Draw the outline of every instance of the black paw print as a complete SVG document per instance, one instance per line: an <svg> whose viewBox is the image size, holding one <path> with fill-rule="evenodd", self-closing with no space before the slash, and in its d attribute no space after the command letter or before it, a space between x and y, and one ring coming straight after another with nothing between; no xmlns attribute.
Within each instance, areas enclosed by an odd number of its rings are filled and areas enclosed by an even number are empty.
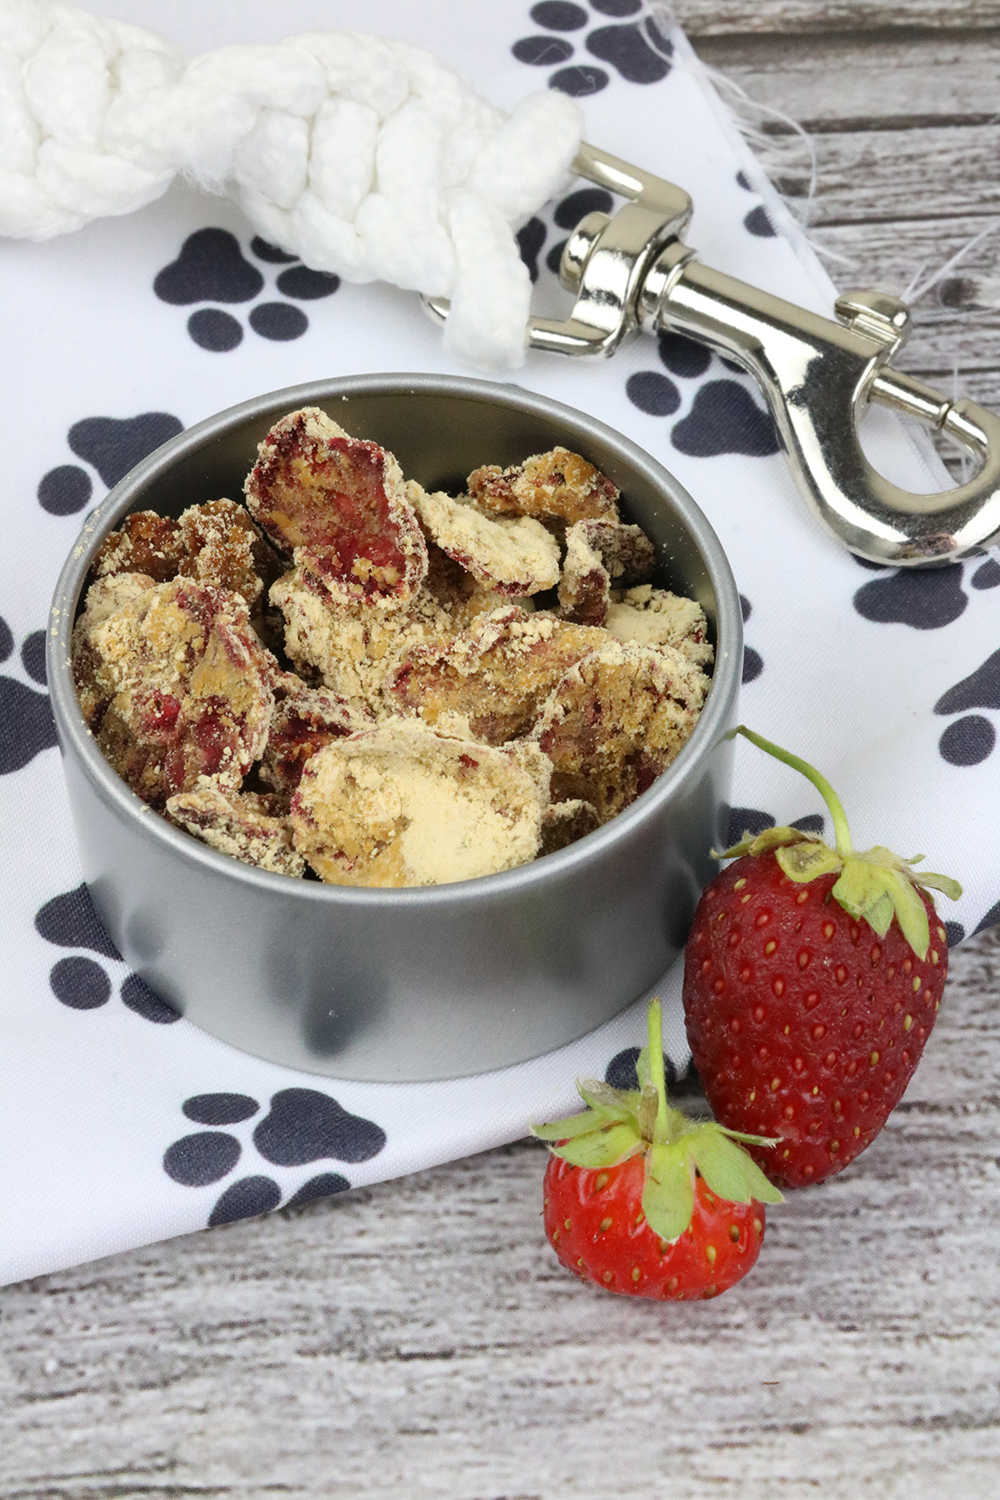
<svg viewBox="0 0 1000 1500"><path fill-rule="evenodd" d="M939 743L939 751L945 761L957 767L966 767L980 764L993 752L996 744L996 731L990 719L967 710L978 708L1000 710L1000 648L991 654L975 671L944 693L934 706L934 713L943 715L963 714L943 731Z"/></svg>
<svg viewBox="0 0 1000 1500"><path fill-rule="evenodd" d="M758 238L772 237L776 236L776 230L765 209L762 205L758 205L747 213L743 220L744 226L750 234ZM743 171L739 171L736 175L736 180L739 186L749 192L753 192L753 187Z"/></svg>
<svg viewBox="0 0 1000 1500"><path fill-rule="evenodd" d="M963 564L956 563L928 569L905 568L882 574L857 590L853 598L854 607L863 618L876 623L900 623L922 630L938 629L953 623L964 612L969 599L963 588ZM996 568L997 576L994 583L990 560L973 576L973 585L978 588L991 587L1000 582L1000 568ZM878 568L877 564L855 559L865 568Z"/></svg>
<svg viewBox="0 0 1000 1500"><path fill-rule="evenodd" d="M762 673L764 664L760 653L750 646L745 646L741 681L744 686L757 679ZM743 622L747 623L752 613L752 605L748 598L741 593L740 600Z"/></svg>
<svg viewBox="0 0 1000 1500"><path fill-rule="evenodd" d="M202 302L242 303L253 301L265 289L265 279L258 267L245 258L237 237L225 229L211 227L198 230L187 237L176 260L161 270L154 279L154 292L165 303L181 306ZM340 286L339 276L309 269L292 256L257 236L249 243L254 257L267 264L287 266L276 278L276 288L282 295L303 302L331 296ZM186 325L190 336L199 347L212 352L226 352L240 345L245 332L239 320L219 307L201 307L191 314ZM288 341L300 337L308 329L308 318L302 308L284 300L257 302L247 315L250 326L256 334L274 341Z"/></svg>
<svg viewBox="0 0 1000 1500"><path fill-rule="evenodd" d="M121 963L121 956L96 913L87 886L82 884L73 890L59 894L44 904L36 914L34 926L41 937L55 945L68 948L84 948ZM57 961L50 972L49 981L54 995L63 1005L76 1010L97 1009L108 1002L114 985L104 966L83 955L74 955ZM153 992L137 974L129 973L121 984L120 995L125 1006L146 1020L158 1024L170 1024L180 1019L179 1015Z"/></svg>
<svg viewBox="0 0 1000 1500"><path fill-rule="evenodd" d="M576 45L569 37L592 25L594 12L601 16L616 18L617 24L601 25L586 31L582 44L590 55L614 68L622 79L635 84L651 84L664 79L671 70L672 44L650 16L644 15L644 0L590 0L590 7L565 0L540 0L530 11L531 19L545 31L518 39L511 48L518 61L536 67L555 68L548 78L548 86L578 98L602 91L611 80L607 71L590 63L575 61Z"/></svg>
<svg viewBox="0 0 1000 1500"><path fill-rule="evenodd" d="M35 690L16 678L0 673L0 775L12 773L29 764L37 754L56 745L56 733L48 695ZM45 686L45 630L36 630L24 637L20 650L20 662L25 673L34 682ZM0 662L6 662L14 652L15 641L13 633L5 620L0 617Z"/></svg>
<svg viewBox="0 0 1000 1500"><path fill-rule="evenodd" d="M326 1159L349 1163L368 1161L385 1147L386 1133L372 1121L349 1113L331 1096L310 1088L287 1088L273 1094L269 1113L255 1126L249 1143L218 1127L239 1125L258 1114L262 1106L251 1096L232 1093L211 1093L192 1096L181 1106L187 1119L212 1128L183 1136L168 1147L163 1158L163 1169L175 1182L187 1186L204 1186L220 1181L234 1171L247 1143L266 1161L280 1167L296 1167ZM268 1212L280 1205L283 1189L273 1177L256 1173L231 1183L217 1200L208 1217L209 1227ZM340 1173L325 1172L307 1178L286 1202L288 1208L348 1189L351 1183Z"/></svg>
<svg viewBox="0 0 1000 1500"><path fill-rule="evenodd" d="M154 411L140 413L131 418L90 417L80 420L69 429L67 440L70 450L94 469L109 490L141 460L183 429L183 423L175 415ZM93 490L93 481L88 471L77 465L63 464L47 472L38 485L37 497L43 509L54 516L65 516L79 512L89 503Z"/></svg>
<svg viewBox="0 0 1000 1500"><path fill-rule="evenodd" d="M770 413L758 405L745 385L729 378L715 378L698 387L687 415L675 424L669 437L676 450L689 456L706 457L730 453L756 457L768 456L780 451L777 435ZM652 416L670 416L679 409L683 398L675 381L658 370L634 372L626 381L626 395L641 410ZM706 347L678 333L663 333L657 338L661 362L675 376L684 380L698 378L709 369L713 356Z"/></svg>

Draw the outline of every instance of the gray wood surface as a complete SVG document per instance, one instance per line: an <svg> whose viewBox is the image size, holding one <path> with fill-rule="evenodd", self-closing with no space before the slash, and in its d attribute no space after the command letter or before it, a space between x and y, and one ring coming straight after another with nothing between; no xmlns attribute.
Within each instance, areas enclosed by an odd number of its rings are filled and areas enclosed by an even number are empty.
<svg viewBox="0 0 1000 1500"><path fill-rule="evenodd" d="M986 1500L1000 1495L1000 1282L997 1278L1000 934L992 931L958 949L938 1024L908 1095L876 1143L847 1174L772 1211L762 1260L746 1282L710 1305L662 1307L592 1293L562 1272L543 1241L540 1207L541 1148L529 1142L256 1222L238 1224L0 1290L0 1495L5 1500L119 1500L123 1497L384 1497L413 1494L456 1500L601 1500L613 1489L638 1497L792 1497ZM835 280L902 287L922 263L934 268L1000 213L997 140L1000 93L1000 0L677 0L675 9L704 57L765 104L794 113L815 133L820 177L810 220L816 241L855 264L832 263ZM1000 235L975 251L949 281L921 302L908 368L949 380L957 359L965 388L1000 406Z"/></svg>

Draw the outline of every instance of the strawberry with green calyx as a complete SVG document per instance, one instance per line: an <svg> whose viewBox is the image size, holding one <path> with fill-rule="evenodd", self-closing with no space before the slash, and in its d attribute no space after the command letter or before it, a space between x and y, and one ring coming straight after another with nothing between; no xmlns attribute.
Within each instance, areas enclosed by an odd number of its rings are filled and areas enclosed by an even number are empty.
<svg viewBox="0 0 1000 1500"><path fill-rule="evenodd" d="M737 1142L742 1140L766 1151L770 1141L708 1122L695 1124L667 1104L659 1000L652 1000L648 1012L649 1043L638 1059L639 1090L623 1091L593 1080L577 1084L588 1109L582 1114L534 1128L534 1135L554 1143L544 1182L546 1234L561 1261L583 1279L616 1292L670 1300L689 1300L715 1296L743 1277L757 1260L764 1231L764 1202L781 1202L782 1197Z"/></svg>
<svg viewBox="0 0 1000 1500"><path fill-rule="evenodd" d="M835 848L796 828L772 828L745 838L719 857L734 860L704 891L685 948L684 1001L688 1037L707 1098L719 1120L734 1129L779 1138L774 1151L753 1152L772 1178L786 1187L816 1183L847 1166L876 1135L908 1085L934 1021L947 973L947 938L927 889L934 888L956 899L962 888L948 876L914 871L922 856L903 860L882 846L855 854L842 804L823 777L804 761L741 726L735 732L806 776L824 797L834 826Z"/></svg>

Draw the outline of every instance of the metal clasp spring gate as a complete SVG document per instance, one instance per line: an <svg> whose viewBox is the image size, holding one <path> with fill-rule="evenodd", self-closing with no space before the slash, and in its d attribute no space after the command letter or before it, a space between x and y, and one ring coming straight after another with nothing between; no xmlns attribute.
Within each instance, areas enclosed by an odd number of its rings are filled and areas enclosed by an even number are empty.
<svg viewBox="0 0 1000 1500"><path fill-rule="evenodd" d="M577 296L570 317L561 321L530 317L526 340L531 347L573 355L610 355L632 331L684 333L743 366L757 379L771 412L789 468L804 499L825 528L859 556L884 565L913 566L947 562L1000 538L1000 418L968 399L950 401L918 379L891 368L890 362L909 334L910 313L904 301L880 292L850 292L836 300L836 323L702 264L682 239L694 206L685 190L585 144L574 161L575 172L627 200L613 216L592 212L577 225L563 251L559 280ZM951 490L929 495L906 492L875 471L858 442L858 423L869 401L895 409L943 431L973 454L980 466L975 478ZM434 317L447 317L445 299L424 299Z"/></svg>

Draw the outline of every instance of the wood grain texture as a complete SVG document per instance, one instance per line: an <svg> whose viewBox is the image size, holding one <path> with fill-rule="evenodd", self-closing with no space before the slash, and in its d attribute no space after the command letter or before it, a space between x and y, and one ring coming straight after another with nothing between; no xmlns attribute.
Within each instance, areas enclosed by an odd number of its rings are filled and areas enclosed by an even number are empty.
<svg viewBox="0 0 1000 1500"><path fill-rule="evenodd" d="M604 1500L613 1479L635 1496L695 1500L736 1487L750 1500L822 1493L826 1500L956 1494L968 1500L995 1496L1000 1443L996 1374L1000 1288L993 1273L1000 1186L998 1158L1000 1034L993 997L1000 982L1000 937L994 931L958 950L937 1026L909 1093L874 1146L844 1175L771 1211L763 1254L750 1278L714 1303L671 1307L616 1298L583 1287L560 1268L543 1240L539 1209L543 1150L529 1142L260 1221L228 1226L0 1292L0 1493L10 1500L109 1500L116 1496L387 1497L411 1492L476 1500L515 1496Z"/></svg>
<svg viewBox="0 0 1000 1500"><path fill-rule="evenodd" d="M997 111L997 81L1000 76L1000 30L971 30L925 33L903 40L891 33L828 35L821 38L773 35L703 38L697 48L703 60L726 74L762 104L780 107L813 133L841 132L869 124L897 130L910 129L915 123L970 124L995 120Z"/></svg>
<svg viewBox="0 0 1000 1500"><path fill-rule="evenodd" d="M764 34L825 36L832 34L849 34L862 30L869 35L887 31L913 34L923 30L981 30L1000 25L1000 3L996 0L670 0L665 8L671 10L693 40L726 35L751 36Z"/></svg>
<svg viewBox="0 0 1000 1500"><path fill-rule="evenodd" d="M699 1500L738 1492L748 1500L996 1498L1000 1457L1000 1284L996 1276L1000 1138L1000 933L976 937L957 951L938 1024L906 1098L872 1148L843 1176L772 1211L762 1258L750 1279L714 1303L664 1308L592 1293L561 1270L541 1236L541 1148L529 1142L260 1221L237 1224L0 1290L0 1494L7 1500L184 1500L188 1497L378 1500L412 1494L463 1500L603 1500L613 1486L641 1500ZM1000 97L1000 0L677 0L675 10L710 62L720 63L756 98L809 120L817 134L819 180L812 216L814 239L854 265L831 262L837 282L902 289L923 262L932 270L1000 213L994 99ZM954 361L970 394L1000 407L1000 238L987 241L917 306L917 331L899 363L950 385Z"/></svg>

